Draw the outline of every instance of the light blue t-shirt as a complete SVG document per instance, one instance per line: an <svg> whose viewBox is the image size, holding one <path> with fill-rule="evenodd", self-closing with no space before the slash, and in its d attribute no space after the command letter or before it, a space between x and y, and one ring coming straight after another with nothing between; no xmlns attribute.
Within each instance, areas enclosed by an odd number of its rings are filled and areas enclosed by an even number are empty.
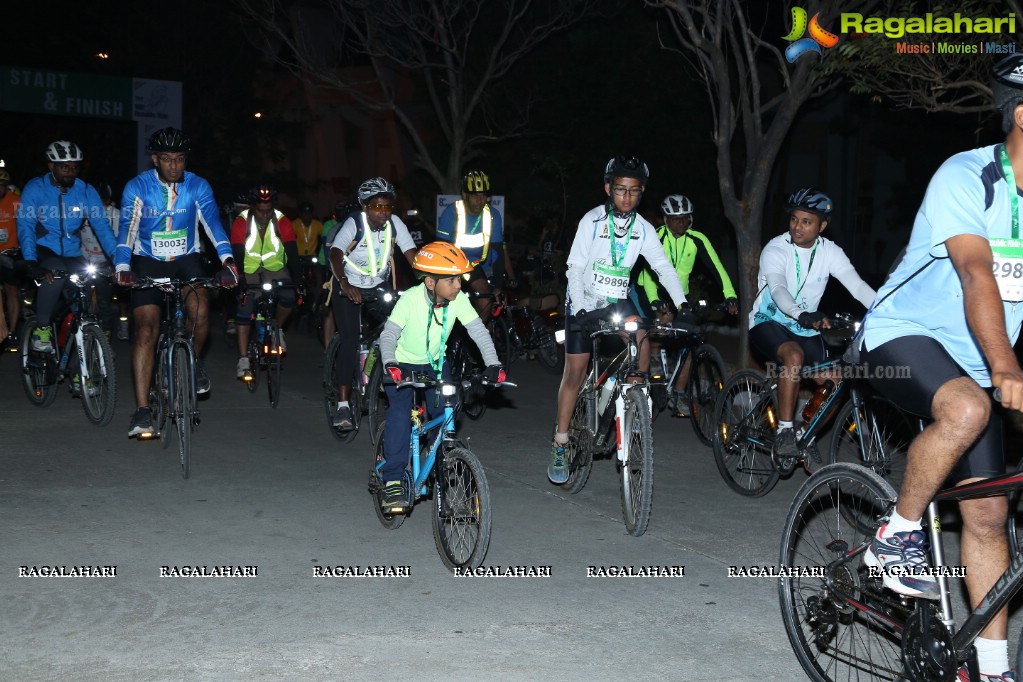
<svg viewBox="0 0 1023 682"><path fill-rule="evenodd" d="M997 144L953 155L941 166L929 183L923 202L917 214L905 256L877 294L877 300L882 302L866 317L864 339L867 350L873 349L893 339L908 336L925 336L937 340L966 372L982 386L991 386L990 374L981 349L967 322L963 299L962 284L947 251L945 241L959 234L975 234L989 239L1010 238L1012 222L1007 185L1000 166ZM1023 323L1023 303L1003 302L1007 334L1014 344ZM932 258L937 259L913 278L909 278ZM903 286L885 300L885 296L903 282Z"/></svg>

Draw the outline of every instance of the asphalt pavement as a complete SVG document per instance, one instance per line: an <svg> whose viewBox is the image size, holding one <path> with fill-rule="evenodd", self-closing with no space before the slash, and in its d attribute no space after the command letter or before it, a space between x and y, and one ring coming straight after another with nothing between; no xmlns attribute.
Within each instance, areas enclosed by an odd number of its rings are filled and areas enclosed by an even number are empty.
<svg viewBox="0 0 1023 682"><path fill-rule="evenodd" d="M0 516L3 528L0 555L0 679L5 680L525 680L804 680L782 627L775 579L727 577L729 566L776 565L781 528L790 501L805 477L800 471L762 499L747 499L730 491L718 476L711 449L698 444L688 421L661 416L655 423L655 494L650 528L643 537L628 536L622 520L617 481L611 461L597 461L588 487L575 496L547 483L545 473L559 377L522 358L508 369L517 389L502 389L479 422L463 421L460 432L484 464L492 495L493 533L485 567L523 567L539 577L457 577L444 567L434 546L429 505L419 505L400 529L387 531L378 523L366 486L372 451L367 431L345 446L329 435L320 392L323 353L315 339L290 332L280 407L271 410L265 389L251 395L234 377L235 355L213 331L207 364L213 385L193 440L192 478L182 480L175 450L126 438L134 403L129 380L129 344L114 341L119 393L116 419L107 428L89 425L78 401L63 391L51 408L36 409L23 396L16 353L0 356ZM587 577L649 566L685 568L673 577ZM51 567L106 567L107 577L38 576ZM351 573L369 570L402 575L354 577ZM229 575L196 577L197 567Z"/></svg>

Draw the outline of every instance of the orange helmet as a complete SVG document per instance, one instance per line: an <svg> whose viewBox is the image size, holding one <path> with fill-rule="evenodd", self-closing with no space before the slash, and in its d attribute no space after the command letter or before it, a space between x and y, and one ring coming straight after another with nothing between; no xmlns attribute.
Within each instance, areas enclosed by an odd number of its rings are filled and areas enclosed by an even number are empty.
<svg viewBox="0 0 1023 682"><path fill-rule="evenodd" d="M436 241L425 245L416 254L413 261L413 268L421 278L427 275L444 276L458 276L472 271L473 267L463 252L458 248L448 242Z"/></svg>

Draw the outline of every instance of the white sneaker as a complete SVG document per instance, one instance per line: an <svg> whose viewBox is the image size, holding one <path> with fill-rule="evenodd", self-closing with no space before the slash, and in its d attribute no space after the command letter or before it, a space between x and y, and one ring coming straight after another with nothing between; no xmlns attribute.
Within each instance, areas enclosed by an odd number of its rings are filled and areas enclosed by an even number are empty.
<svg viewBox="0 0 1023 682"><path fill-rule="evenodd" d="M248 357L241 357L238 361L236 368L236 378L240 379L244 379L245 375L250 369L250 363Z"/></svg>

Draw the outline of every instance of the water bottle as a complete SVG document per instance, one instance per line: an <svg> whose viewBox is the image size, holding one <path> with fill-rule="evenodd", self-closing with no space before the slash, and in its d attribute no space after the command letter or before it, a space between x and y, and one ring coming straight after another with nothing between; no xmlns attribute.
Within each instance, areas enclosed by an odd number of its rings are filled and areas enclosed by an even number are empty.
<svg viewBox="0 0 1023 682"><path fill-rule="evenodd" d="M366 367L369 351L368 347L364 343L360 345L360 367L362 371L362 381L363 385L368 385L368 372Z"/></svg>
<svg viewBox="0 0 1023 682"><path fill-rule="evenodd" d="M369 350L369 353L364 364L364 372L367 376L371 375L377 360L377 349L375 346Z"/></svg>
<svg viewBox="0 0 1023 682"><path fill-rule="evenodd" d="M603 415L607 406L609 403L613 393L616 381L616 377L612 375L608 377L601 387L598 402L598 414Z"/></svg>
<svg viewBox="0 0 1023 682"><path fill-rule="evenodd" d="M261 343L264 341L265 329L265 319L261 314L257 314L256 319L257 337L259 342Z"/></svg>

